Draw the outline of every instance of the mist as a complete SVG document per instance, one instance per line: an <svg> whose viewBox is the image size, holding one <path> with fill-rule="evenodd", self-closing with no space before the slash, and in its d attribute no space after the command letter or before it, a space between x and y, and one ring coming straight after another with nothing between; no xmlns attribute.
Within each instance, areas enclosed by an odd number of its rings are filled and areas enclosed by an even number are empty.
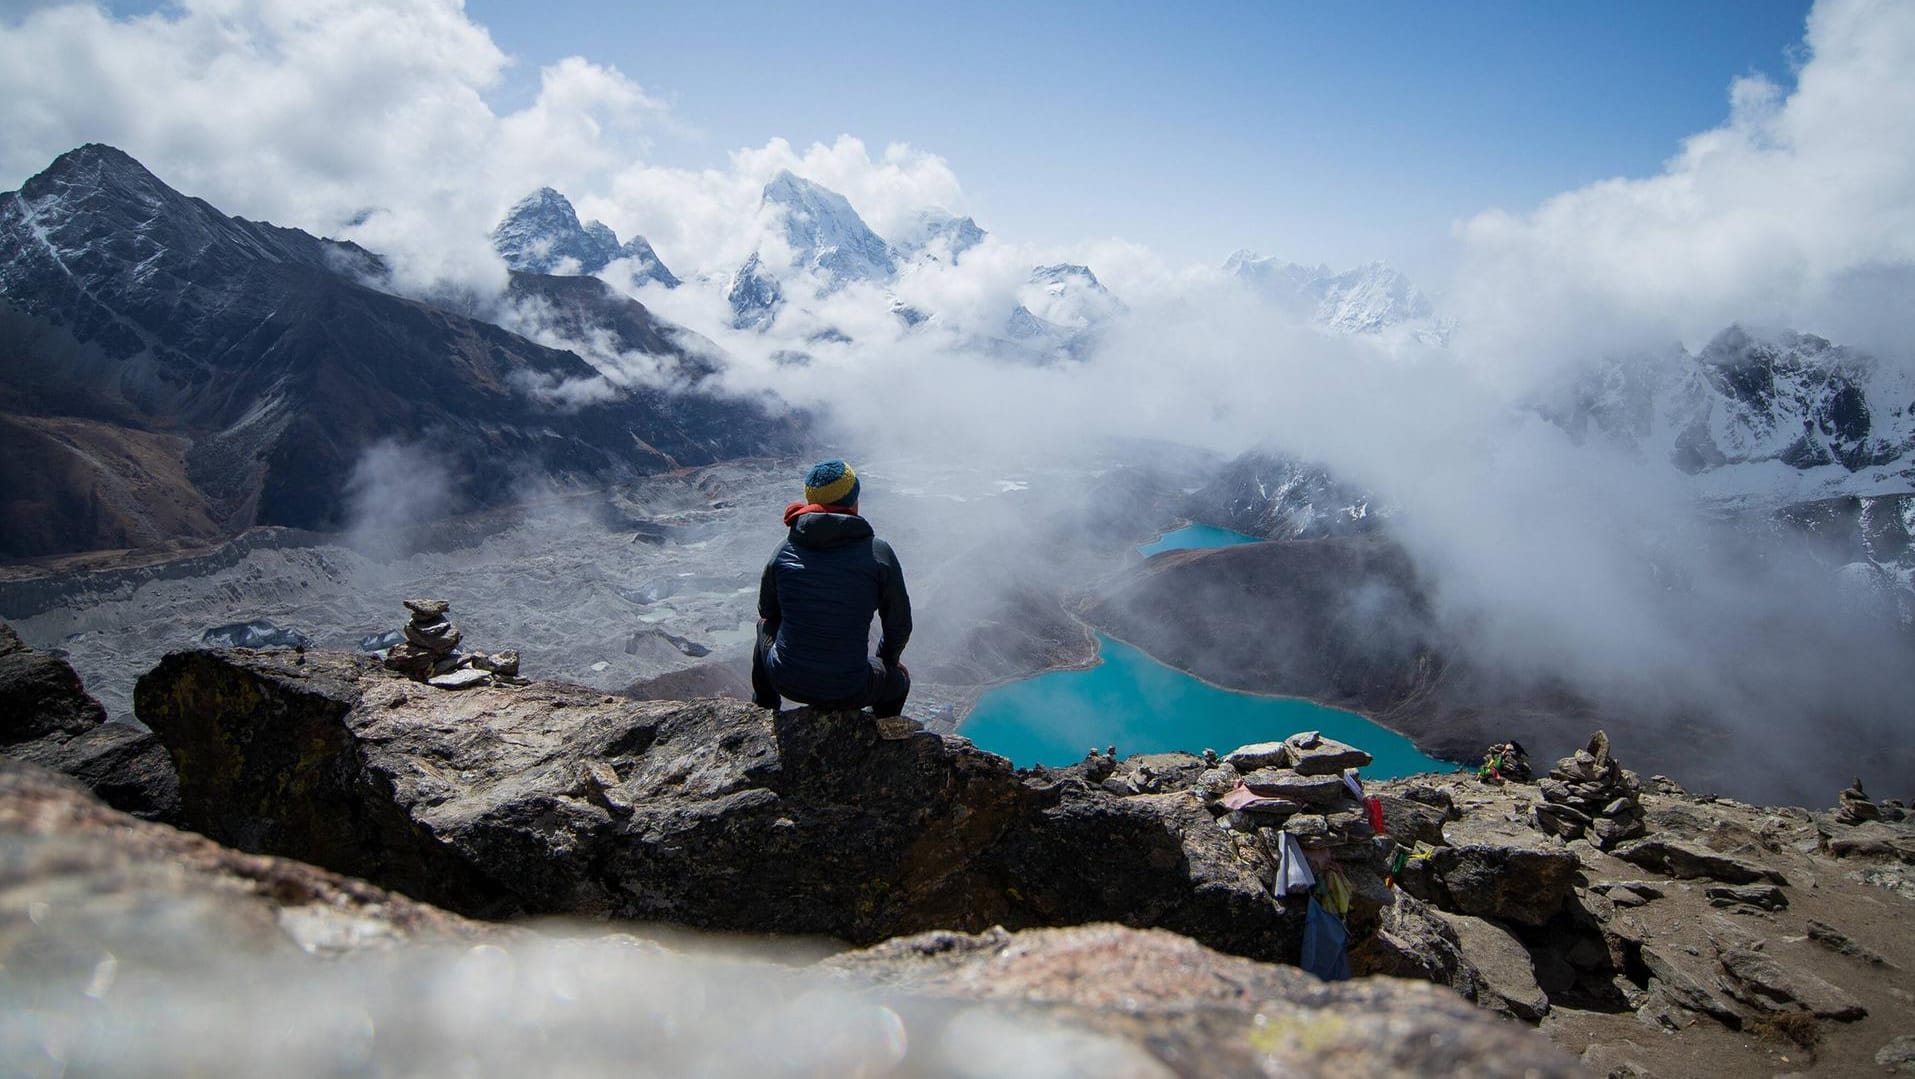
<svg viewBox="0 0 1915 1079"><path fill-rule="evenodd" d="M342 536L345 546L376 561L388 561L414 552L429 528L455 508L453 477L449 465L420 445L383 439L362 452L345 484L347 523Z"/></svg>

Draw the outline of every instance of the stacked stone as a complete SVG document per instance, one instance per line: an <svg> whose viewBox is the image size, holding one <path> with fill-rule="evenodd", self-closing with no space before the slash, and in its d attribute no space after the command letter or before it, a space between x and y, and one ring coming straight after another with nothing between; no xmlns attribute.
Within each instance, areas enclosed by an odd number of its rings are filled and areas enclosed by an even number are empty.
<svg viewBox="0 0 1915 1079"><path fill-rule="evenodd" d="M519 658L516 652L508 651L490 655L482 653L461 654L458 650L463 634L449 618L449 603L441 599L414 598L403 601L411 616L401 630L404 640L388 650L384 662L385 668L404 674L410 678L444 688L457 689L500 681L517 681Z"/></svg>
<svg viewBox="0 0 1915 1079"><path fill-rule="evenodd" d="M1261 836L1269 846L1278 837L1263 832L1290 831L1305 848L1345 848L1367 843L1373 834L1366 812L1340 778L1345 769L1367 767L1374 759L1363 751L1310 730L1280 741L1240 746L1199 777L1195 789L1220 816L1219 824L1231 830Z"/></svg>
<svg viewBox="0 0 1915 1079"><path fill-rule="evenodd" d="M1596 731L1586 747L1558 761L1551 774L1538 785L1543 800L1533 808L1537 828L1568 841L1587 836L1599 849L1608 850L1625 841L1647 833L1639 797L1641 784L1634 774L1623 769L1611 754L1606 732Z"/></svg>
<svg viewBox="0 0 1915 1079"><path fill-rule="evenodd" d="M1908 818L1907 810L1896 800L1886 800L1879 804L1870 798L1863 786L1861 779L1857 778L1851 786L1840 792L1834 819L1840 824L1855 825L1871 821L1900 821Z"/></svg>

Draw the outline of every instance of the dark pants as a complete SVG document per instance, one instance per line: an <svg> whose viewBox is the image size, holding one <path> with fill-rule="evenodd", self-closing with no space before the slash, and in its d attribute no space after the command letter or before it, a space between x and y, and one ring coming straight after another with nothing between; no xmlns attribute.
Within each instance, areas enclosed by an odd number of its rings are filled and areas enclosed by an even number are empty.
<svg viewBox="0 0 1915 1079"><path fill-rule="evenodd" d="M752 673L753 702L762 707L776 709L782 696L826 711L855 710L870 707L878 718L900 716L910 690L909 674L902 663L889 668L876 658L869 659L870 676L863 691L849 698L826 701L783 692L774 684L765 659L771 643L770 635L760 625L753 654Z"/></svg>

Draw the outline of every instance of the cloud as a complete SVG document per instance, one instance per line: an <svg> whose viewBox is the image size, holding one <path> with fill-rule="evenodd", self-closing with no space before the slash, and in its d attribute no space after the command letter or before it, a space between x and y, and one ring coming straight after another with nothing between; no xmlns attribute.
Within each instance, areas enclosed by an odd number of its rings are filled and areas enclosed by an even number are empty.
<svg viewBox="0 0 1915 1079"><path fill-rule="evenodd" d="M8 102L8 136L0 146L0 182L13 187L62 152L86 141L106 141L128 151L171 184L233 213L360 241L393 259L402 283L421 288L448 280L490 291L503 281L503 270L485 235L507 205L540 184L588 184L644 150L646 124L665 110L617 70L571 57L543 70L538 98L523 110L500 115L483 99L510 60L456 0L188 0L154 14L117 19L88 4L45 7L0 23L0 98Z"/></svg>
<svg viewBox="0 0 1915 1079"><path fill-rule="evenodd" d="M367 448L359 458L345 484L348 521L343 535L347 546L376 561L388 562L412 553L430 526L456 507L452 471L447 463L425 446L386 439Z"/></svg>
<svg viewBox="0 0 1915 1079"><path fill-rule="evenodd" d="M1544 358L1685 342L1693 347L1732 321L1795 326L1884 352L1907 354L1915 311L1905 300L1915 285L1915 123L1915 7L1892 0L1825 0L1812 10L1793 91L1755 75L1735 80L1729 91L1729 116L1722 125L1688 138L1659 174L1645 179L1613 179L1559 195L1527 213L1485 212L1460 227L1463 259L1453 302L1468 341L1482 358L1519 373Z"/></svg>

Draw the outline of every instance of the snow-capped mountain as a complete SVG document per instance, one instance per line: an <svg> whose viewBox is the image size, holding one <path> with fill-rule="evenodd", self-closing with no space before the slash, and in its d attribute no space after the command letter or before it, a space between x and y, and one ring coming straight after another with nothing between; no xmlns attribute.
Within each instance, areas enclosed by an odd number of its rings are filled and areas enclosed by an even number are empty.
<svg viewBox="0 0 1915 1079"><path fill-rule="evenodd" d="M783 170L764 188L763 203L783 210L784 235L798 267L818 273L822 293L834 292L853 281L887 281L896 276L896 261L887 243L871 230L842 195Z"/></svg>
<svg viewBox="0 0 1915 1079"><path fill-rule="evenodd" d="M1019 302L1008 317L1002 336L1009 348L999 347L999 351L1017 358L1042 362L1062 358L1084 360L1094 351L1100 330L1129 309L1105 288L1088 267L1069 263L1037 267L1017 293Z"/></svg>
<svg viewBox="0 0 1915 1079"><path fill-rule="evenodd" d="M546 187L526 197L510 209L492 234L493 244L510 269L522 272L558 275L596 275L617 260L632 260L634 282L655 281L670 288L681 284L641 235L621 244L612 228L597 220L581 224L570 201L554 189Z"/></svg>
<svg viewBox="0 0 1915 1079"><path fill-rule="evenodd" d="M1264 538L1280 540L1308 539L1368 532L1380 526L1391 511L1376 504L1370 493L1339 482L1326 468L1262 450L1246 453L1230 462L1214 480L1188 497L1183 513L1192 518Z"/></svg>
<svg viewBox="0 0 1915 1079"><path fill-rule="evenodd" d="M781 286L755 252L732 276L726 286L726 298L733 312L731 326L735 329L765 330L774 321L785 302Z"/></svg>
<svg viewBox="0 0 1915 1079"><path fill-rule="evenodd" d="M8 468L7 498L0 498L0 559L227 536L257 524L335 530L350 518L347 481L367 447L389 440L423 444L456 468L456 500L481 507L512 496L498 476L528 467L561 483L612 482L696 462L793 449L794 424L756 401L727 398L705 389L609 383L603 371L571 350L544 346L458 309L389 293L381 260L357 246L232 217L172 189L118 149L91 144L62 155L17 191L0 193L0 324L5 326L4 362L0 362L0 442ZM674 328L594 279L514 274L513 298L538 303L552 325L601 329L617 352L644 352L689 385L711 366L683 349Z"/></svg>
<svg viewBox="0 0 1915 1079"><path fill-rule="evenodd" d="M1380 261L1341 272L1332 271L1327 265L1306 266L1240 249L1225 261L1223 270L1271 300L1300 312L1321 328L1338 334L1378 334L1401 326L1430 343L1440 343L1448 337L1449 327L1438 318L1428 299L1400 272Z"/></svg>
<svg viewBox="0 0 1915 1079"><path fill-rule="evenodd" d="M1662 355L1608 359L1585 372L1561 398L1538 406L1577 438L1607 438L1668 462L1694 476L1704 496L1772 504L1838 496L1900 493L1915 488L1915 382L1906 371L1813 335L1787 332L1761 337L1732 325L1693 356L1678 347Z"/></svg>
<svg viewBox="0 0 1915 1079"><path fill-rule="evenodd" d="M929 208L918 212L895 241L894 248L900 256L908 258L926 258L955 265L964 253L982 243L989 234L968 217L958 217L940 208Z"/></svg>
<svg viewBox="0 0 1915 1079"><path fill-rule="evenodd" d="M888 282L896 278L897 266L893 251L861 218L842 195L784 169L763 188L761 206L777 209L785 240L793 255L790 266L772 266L757 251L726 281L725 294L733 312L731 327L762 331L770 327L786 303L788 291L796 287L793 297L830 295L855 282Z"/></svg>

